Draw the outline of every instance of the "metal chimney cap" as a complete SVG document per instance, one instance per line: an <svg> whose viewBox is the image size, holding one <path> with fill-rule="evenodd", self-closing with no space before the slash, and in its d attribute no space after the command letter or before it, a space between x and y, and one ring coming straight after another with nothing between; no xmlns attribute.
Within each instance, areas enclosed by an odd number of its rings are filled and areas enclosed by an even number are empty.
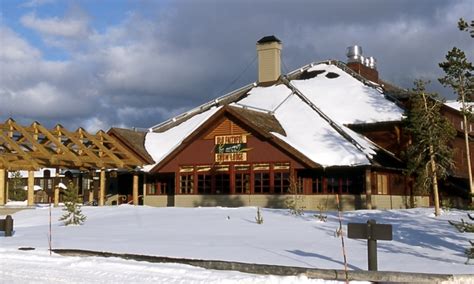
<svg viewBox="0 0 474 284"><path fill-rule="evenodd" d="M347 47L346 52L347 57L351 58L355 57L359 57L363 55L362 47L357 45L355 45Z"/></svg>
<svg viewBox="0 0 474 284"><path fill-rule="evenodd" d="M274 42L281 43L281 41L273 35L269 36L262 37L260 40L257 41L258 44L262 44Z"/></svg>

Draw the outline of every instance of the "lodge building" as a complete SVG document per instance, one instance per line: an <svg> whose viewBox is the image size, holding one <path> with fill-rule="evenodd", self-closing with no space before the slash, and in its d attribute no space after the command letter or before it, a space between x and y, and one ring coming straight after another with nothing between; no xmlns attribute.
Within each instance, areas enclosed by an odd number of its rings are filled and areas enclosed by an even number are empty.
<svg viewBox="0 0 474 284"><path fill-rule="evenodd" d="M285 200L297 194L307 210L335 209L338 194L343 210L358 209L395 209L416 206L429 206L432 201L431 195L420 193L413 185L413 180L405 174L406 166L401 156L411 141L402 124L407 104L409 92L392 85L379 78L375 58L364 58L360 46L347 48L347 63L334 60L311 63L285 75L280 73L282 42L274 36L267 36L257 41L258 67L257 81L154 126L145 131L134 129L112 128L106 133L133 159L128 169L113 168L99 170L73 173L70 177L79 185L85 201L100 200L99 205L129 203L163 207L168 206L186 207L203 206L257 206L275 208L285 207ZM454 104L446 104L441 112L457 127L458 135L453 143L456 168L447 181L439 185L444 197L459 197L468 202L467 168L464 161L461 118L459 107ZM51 184L42 182L49 189ZM113 164L121 164L115 159Z"/></svg>
<svg viewBox="0 0 474 284"><path fill-rule="evenodd" d="M304 205L308 210L323 207L330 209L336 206L336 194L340 195L343 209L378 208L403 208L411 206L430 206L429 195L418 194L414 191L411 179L404 175L405 166L399 156L409 141L403 130L401 122L404 115L403 103L386 90L378 75L374 58L363 59L360 47L348 48L348 63L331 60L307 65L284 76L280 71L282 43L273 35L257 41L258 66L258 81L150 128L148 132L125 129L113 128L108 132L118 140L141 153L147 153L153 162L143 168L143 203L152 206L242 206L283 207L288 195L296 193L303 196ZM128 138L139 135L141 139Z"/></svg>

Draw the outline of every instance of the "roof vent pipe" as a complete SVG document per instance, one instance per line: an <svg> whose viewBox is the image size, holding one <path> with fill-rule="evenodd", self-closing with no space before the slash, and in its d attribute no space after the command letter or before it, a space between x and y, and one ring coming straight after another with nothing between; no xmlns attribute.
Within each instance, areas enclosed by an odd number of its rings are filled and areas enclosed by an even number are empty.
<svg viewBox="0 0 474 284"><path fill-rule="evenodd" d="M368 61L369 61L367 66L372 69L376 69L376 60L375 58L371 56L372 57L368 57Z"/></svg>
<svg viewBox="0 0 474 284"><path fill-rule="evenodd" d="M348 58L348 62L356 62L363 63L362 49L363 48L357 45L353 45L355 46L351 46L347 47L347 51L346 54Z"/></svg>

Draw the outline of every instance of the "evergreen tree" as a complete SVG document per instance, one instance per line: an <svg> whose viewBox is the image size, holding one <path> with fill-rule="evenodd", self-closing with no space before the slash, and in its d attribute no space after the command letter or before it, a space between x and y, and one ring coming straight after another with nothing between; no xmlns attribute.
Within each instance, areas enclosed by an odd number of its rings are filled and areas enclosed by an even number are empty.
<svg viewBox="0 0 474 284"><path fill-rule="evenodd" d="M474 233L474 223L467 222L462 219L461 218L461 222L459 222L449 221L449 223L458 229L458 231L462 233L466 232L470 233ZM466 265L467 264L468 264L471 259L474 259L474 240L470 241L469 242L471 246L470 247L465 249L465 253L467 257ZM472 215L472 217L470 213L467 214L469 219L474 221L474 215Z"/></svg>
<svg viewBox="0 0 474 284"><path fill-rule="evenodd" d="M460 18L458 22L458 26L459 30L469 32L472 38L473 37L474 39L474 20L471 20L471 23L469 24L462 18Z"/></svg>
<svg viewBox="0 0 474 284"><path fill-rule="evenodd" d="M64 198L65 208L62 210L65 211L64 215L58 221L63 221L65 226L72 225L80 225L86 220L86 216L82 214L81 207L80 199L78 194L78 190L77 186L70 182L64 192Z"/></svg>
<svg viewBox="0 0 474 284"><path fill-rule="evenodd" d="M472 107L467 104L467 102L472 102L474 98L474 77L472 76L474 72L474 67L471 62L468 62L464 52L455 47L446 55L446 61L439 64L445 73L445 77L439 78L440 83L453 89L454 93L456 93L458 98L457 99L461 104L461 112L463 116L464 133L466 152L466 157L468 169L470 192L472 196L474 193L474 189L470 157L469 136L469 129L468 125L471 120Z"/></svg>
<svg viewBox="0 0 474 284"><path fill-rule="evenodd" d="M23 189L23 182L21 174L19 171L14 171L12 172L11 173L10 181L10 186L8 192L8 198L13 201L22 201L26 200L27 196L27 192Z"/></svg>
<svg viewBox="0 0 474 284"><path fill-rule="evenodd" d="M407 128L411 135L412 141L407 150L408 166L408 174L415 174L415 193L427 193L432 191L435 203L435 214L437 217L440 213L439 208L438 179L444 179L453 167L452 156L452 150L449 146L450 141L454 138L455 130L447 119L440 114L440 109L443 103L439 99L437 94L427 93L425 89L425 82L418 80L415 84L414 92L410 98L410 108L407 118Z"/></svg>

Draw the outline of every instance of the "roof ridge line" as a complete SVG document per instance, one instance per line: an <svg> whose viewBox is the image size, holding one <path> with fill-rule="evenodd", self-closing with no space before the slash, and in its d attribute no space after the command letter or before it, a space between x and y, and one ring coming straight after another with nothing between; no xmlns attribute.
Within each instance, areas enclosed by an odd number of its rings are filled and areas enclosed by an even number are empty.
<svg viewBox="0 0 474 284"><path fill-rule="evenodd" d="M148 132L152 132L159 128L184 119L204 112L210 109L215 106L221 106L220 102L230 98L233 96L241 95L236 98L236 101L247 92L243 91L256 86L256 83L254 82L232 91L224 95L212 100L205 103L186 112L182 113L160 123L148 128ZM226 103L222 104L223 105Z"/></svg>
<svg viewBox="0 0 474 284"><path fill-rule="evenodd" d="M366 149L341 127L338 123L333 120L319 108L306 97L301 91L290 82L286 76L281 76L281 79L284 84L306 104L318 114L322 118L327 122L328 122L331 127L353 145L368 158L369 161L372 161L372 159L364 150Z"/></svg>

